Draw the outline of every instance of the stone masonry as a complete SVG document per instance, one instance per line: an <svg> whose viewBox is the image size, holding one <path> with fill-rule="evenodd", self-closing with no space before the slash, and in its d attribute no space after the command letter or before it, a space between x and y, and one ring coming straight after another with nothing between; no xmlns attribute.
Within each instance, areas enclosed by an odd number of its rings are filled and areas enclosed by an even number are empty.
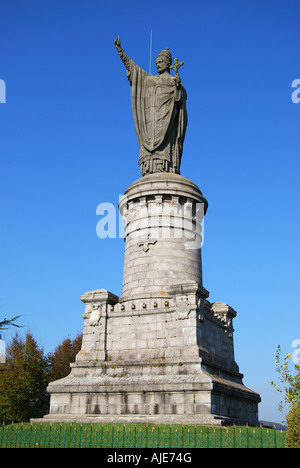
<svg viewBox="0 0 300 468"><path fill-rule="evenodd" d="M259 395L245 387L234 356L233 323L236 312L227 304L221 302L209 303L209 292L203 287L201 253L203 217L207 208L207 202L198 187L191 181L177 174L167 173L158 173L145 176L132 184L118 204L125 221L125 250L122 294L120 298L104 289L87 292L80 298L85 305L82 349L77 356L68 376L49 385L48 390L51 396L50 413L42 420L65 421L170 423L209 424L227 424L234 422L257 424Z"/></svg>

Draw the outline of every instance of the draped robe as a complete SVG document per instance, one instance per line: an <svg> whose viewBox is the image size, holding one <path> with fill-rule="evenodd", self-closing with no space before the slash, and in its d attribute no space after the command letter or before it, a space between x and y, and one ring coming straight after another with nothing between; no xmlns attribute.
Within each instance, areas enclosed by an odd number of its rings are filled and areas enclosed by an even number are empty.
<svg viewBox="0 0 300 468"><path fill-rule="evenodd" d="M179 173L184 139L187 123L186 100L187 96L184 87L180 84L176 86L174 77L167 72L155 76L147 73L132 61L128 57L127 68L127 74L131 87L131 101L136 133L140 150L139 162L142 175L153 172L164 171Z"/></svg>

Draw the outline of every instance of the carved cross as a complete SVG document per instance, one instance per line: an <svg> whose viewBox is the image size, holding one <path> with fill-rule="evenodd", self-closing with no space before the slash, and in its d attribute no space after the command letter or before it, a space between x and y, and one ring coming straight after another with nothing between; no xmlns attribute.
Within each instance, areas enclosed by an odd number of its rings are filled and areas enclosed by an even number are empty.
<svg viewBox="0 0 300 468"><path fill-rule="evenodd" d="M183 62L179 62L177 58L175 58L173 65L169 68L174 69L175 73L175 75L179 76L178 71L181 66L185 64Z"/></svg>
<svg viewBox="0 0 300 468"><path fill-rule="evenodd" d="M147 240L143 241L138 244L138 247L145 252L147 252L152 244L153 245L158 241L156 240L151 240L148 238Z"/></svg>

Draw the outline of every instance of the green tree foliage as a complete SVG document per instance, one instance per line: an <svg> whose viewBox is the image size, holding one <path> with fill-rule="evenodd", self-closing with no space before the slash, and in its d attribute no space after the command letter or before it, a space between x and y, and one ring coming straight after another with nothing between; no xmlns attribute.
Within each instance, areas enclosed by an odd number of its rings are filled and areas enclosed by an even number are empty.
<svg viewBox="0 0 300 468"><path fill-rule="evenodd" d="M282 410L284 403L291 407L297 403L300 399L300 365L293 362L291 358L291 354L287 352L284 358L283 363L281 363L281 356L280 358L281 349L280 344L277 348L276 357L276 371L278 372L280 381L282 386L281 388L273 381L271 381L272 386L279 392L283 394L283 401L280 402L279 409ZM295 368L292 371L290 368L291 366Z"/></svg>
<svg viewBox="0 0 300 468"><path fill-rule="evenodd" d="M1 330L5 330L10 326L12 326L20 328L21 326L14 323L20 316L20 315L11 319L7 319L5 318L1 321L0 322L0 332Z"/></svg>
<svg viewBox="0 0 300 468"><path fill-rule="evenodd" d="M289 412L287 416L287 426L286 447L289 448L300 448L300 400L297 404L293 405Z"/></svg>
<svg viewBox="0 0 300 468"><path fill-rule="evenodd" d="M47 381L49 382L57 380L62 378L66 376L70 373L70 363L75 361L75 357L81 348L82 338L82 334L78 334L74 340L66 339L59 345L55 349L54 353L50 353L48 356L49 369L47 373Z"/></svg>
<svg viewBox="0 0 300 468"><path fill-rule="evenodd" d="M27 421L32 417L39 417L46 411L48 403L48 398L46 392L46 385L45 372L47 368L47 362L43 354L43 350L39 348L35 340L31 334L27 333L24 340L17 334L12 340L11 344L7 347L6 358L6 363L1 372L0 385L0 421L5 423Z"/></svg>
<svg viewBox="0 0 300 468"><path fill-rule="evenodd" d="M49 382L64 377L70 373L70 362L74 361L76 355L79 351L81 346L82 335L78 335L74 340L66 339L55 349L54 353L45 356L42 348L40 348L31 334L28 332L23 340L17 333L6 349L6 363L0 368L0 423L25 422L32 418L41 417L49 412L49 396L47 393L47 386Z"/></svg>

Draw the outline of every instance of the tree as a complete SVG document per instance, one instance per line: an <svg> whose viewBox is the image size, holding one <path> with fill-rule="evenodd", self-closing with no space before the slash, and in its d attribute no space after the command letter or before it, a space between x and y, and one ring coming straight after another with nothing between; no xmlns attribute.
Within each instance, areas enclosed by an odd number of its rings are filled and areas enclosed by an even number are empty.
<svg viewBox="0 0 300 468"><path fill-rule="evenodd" d="M281 348L278 344L276 355L276 370L279 374L279 379L283 385L283 389L278 387L272 380L271 382L272 386L279 392L284 394L284 401L280 401L279 408L282 411L284 402L290 407L291 407L300 401L300 364L293 362L290 353L286 353L283 363L281 363L280 352L281 354ZM293 373L290 369L290 366L294 366Z"/></svg>
<svg viewBox="0 0 300 468"><path fill-rule="evenodd" d="M78 334L74 340L66 339L59 345L55 349L54 353L50 353L48 356L48 363L49 369L46 376L48 382L54 381L62 378L66 376L70 373L70 363L75 361L75 357L81 348L82 338L82 334Z"/></svg>
<svg viewBox="0 0 300 468"><path fill-rule="evenodd" d="M0 389L0 422L6 423L27 421L31 418L36 418L41 417L47 413L49 409L49 396L47 392L47 386L50 381L57 380L64 377L70 373L70 362L74 361L76 354L80 351L81 347L82 335L78 335L74 340L67 339L57 346L54 352L45 356L42 348L38 347L37 343L31 334L27 333L24 340L17 333L11 343L7 346L6 353L6 364L1 368Z"/></svg>
<svg viewBox="0 0 300 468"><path fill-rule="evenodd" d="M22 316L20 315L10 319L5 319L4 317L3 321L0 322L0 332L1 330L5 330L10 326L12 326L20 328L21 326L14 323L13 322L17 320L17 319Z"/></svg>
<svg viewBox="0 0 300 468"><path fill-rule="evenodd" d="M6 364L1 373L0 386L0 421L5 423L27 421L32 417L40 417L47 412L49 399L46 390L46 383L45 372L47 368L47 362L42 349L38 347L37 343L31 334L28 332L23 340L17 333L7 348L6 357Z"/></svg>

